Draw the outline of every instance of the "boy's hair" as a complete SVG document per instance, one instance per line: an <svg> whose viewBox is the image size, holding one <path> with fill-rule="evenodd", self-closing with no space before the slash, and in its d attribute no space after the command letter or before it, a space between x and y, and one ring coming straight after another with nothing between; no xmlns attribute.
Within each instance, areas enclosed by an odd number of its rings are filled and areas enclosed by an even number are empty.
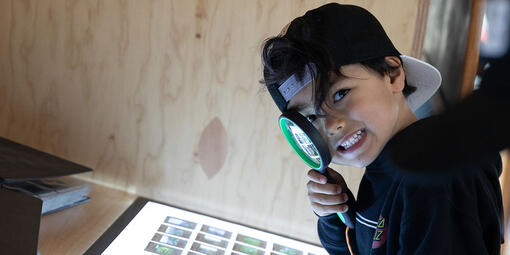
<svg viewBox="0 0 510 255"><path fill-rule="evenodd" d="M292 75L296 74L299 80L304 76L304 67L310 63L314 63L316 67L316 73L312 72L313 81L315 85L314 90L314 108L317 113L321 113L323 104L331 85L329 75L333 73L338 76L343 76L338 68L336 68L329 54L325 48L321 46L320 38L314 35L314 31L308 28L306 23L297 18L291 24L290 28L301 28L299 32L294 31L289 34L298 34L302 38L290 38L285 35L281 35L267 39L263 45L262 54L262 61L264 68L263 74L264 78L260 82L267 86L279 86ZM400 67L391 65L385 61L385 57L379 57L358 62L363 66L368 69L373 71L382 76L388 75L392 72ZM402 93L406 97L415 91L416 87L407 84L407 79ZM402 59L398 56L399 60L402 64Z"/></svg>

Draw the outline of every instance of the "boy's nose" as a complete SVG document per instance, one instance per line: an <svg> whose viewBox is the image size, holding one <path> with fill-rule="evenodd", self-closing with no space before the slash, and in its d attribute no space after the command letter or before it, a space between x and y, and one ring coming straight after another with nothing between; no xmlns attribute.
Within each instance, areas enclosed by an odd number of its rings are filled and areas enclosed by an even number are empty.
<svg viewBox="0 0 510 255"><path fill-rule="evenodd" d="M326 126L327 132L329 136L333 136L339 131L345 127L346 123L344 118L327 118L326 121Z"/></svg>

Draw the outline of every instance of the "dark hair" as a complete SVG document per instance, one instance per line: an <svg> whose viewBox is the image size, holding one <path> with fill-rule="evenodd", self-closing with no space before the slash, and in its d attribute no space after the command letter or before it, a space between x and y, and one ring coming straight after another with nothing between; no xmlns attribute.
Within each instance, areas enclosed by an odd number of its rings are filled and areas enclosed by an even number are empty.
<svg viewBox="0 0 510 255"><path fill-rule="evenodd" d="M281 35L269 38L264 42L262 49L263 78L260 82L265 85L278 87L287 79L295 73L299 81L303 77L305 64L314 63L316 66L316 73L312 73L313 80L315 85L314 94L314 108L317 113L321 112L321 107L330 88L329 75L333 73L338 76L342 75L339 69L335 67L331 58L320 39L313 37L313 32L309 30L305 24L301 23L299 38L290 38L285 35ZM360 62L361 65L374 71L382 76L389 74L401 66L393 66L387 63L384 57L381 57ZM406 80L403 93L406 97L415 91L415 87L408 85ZM291 23L300 22L298 18Z"/></svg>

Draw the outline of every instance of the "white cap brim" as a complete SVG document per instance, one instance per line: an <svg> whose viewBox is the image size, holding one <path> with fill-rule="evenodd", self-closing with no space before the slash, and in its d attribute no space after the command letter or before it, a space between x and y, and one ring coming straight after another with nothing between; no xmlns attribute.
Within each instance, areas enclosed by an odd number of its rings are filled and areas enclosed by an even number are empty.
<svg viewBox="0 0 510 255"><path fill-rule="evenodd" d="M400 55L403 62L403 67L406 77L407 83L412 86L416 87L416 91L409 95L406 99L408 105L413 112L415 111L427 101L431 98L440 86L442 80L440 72L433 66L427 63L415 58L408 56L404 55Z"/></svg>

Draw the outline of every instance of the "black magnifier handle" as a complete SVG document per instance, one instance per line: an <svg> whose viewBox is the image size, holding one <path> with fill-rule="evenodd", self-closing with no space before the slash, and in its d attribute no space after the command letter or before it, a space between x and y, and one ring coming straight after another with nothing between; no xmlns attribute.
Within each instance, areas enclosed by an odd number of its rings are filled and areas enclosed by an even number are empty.
<svg viewBox="0 0 510 255"><path fill-rule="evenodd" d="M355 210L354 205L355 200L353 194L348 188L346 192L345 192L348 196L348 201L344 204L348 206L348 211L344 213L337 212L338 217L339 217L344 224L351 229L355 229ZM326 176L328 184L329 183L334 183L334 181L329 175L325 168L323 171L317 170L317 171L323 175Z"/></svg>

